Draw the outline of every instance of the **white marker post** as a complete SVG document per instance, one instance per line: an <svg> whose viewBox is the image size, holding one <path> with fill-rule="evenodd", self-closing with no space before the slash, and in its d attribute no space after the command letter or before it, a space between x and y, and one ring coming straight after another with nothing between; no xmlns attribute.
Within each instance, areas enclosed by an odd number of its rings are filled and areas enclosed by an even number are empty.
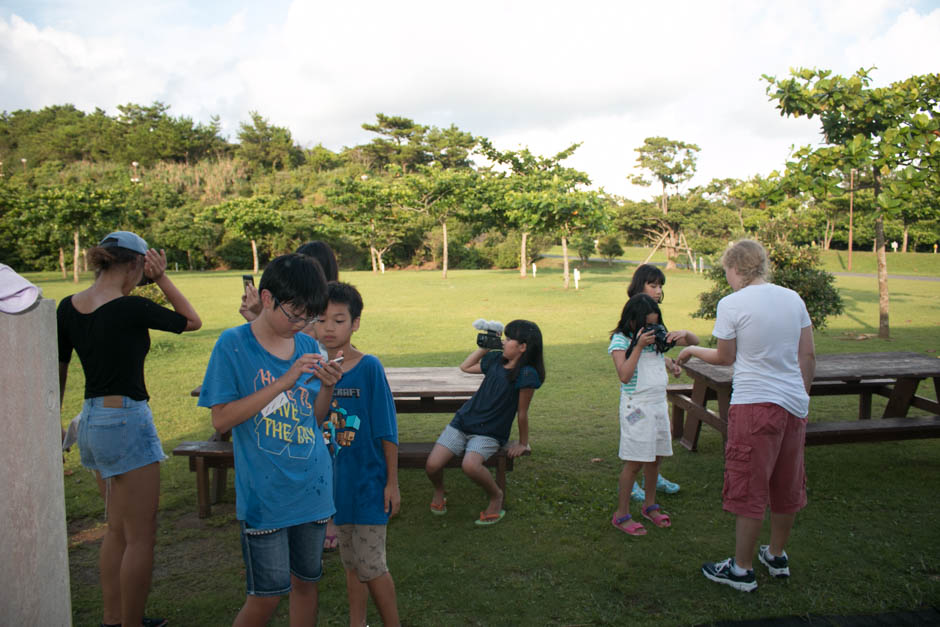
<svg viewBox="0 0 940 627"><path fill-rule="evenodd" d="M579 285L580 275L579 269L575 268L574 270L574 274L575 288L577 291L579 289Z"/></svg>
<svg viewBox="0 0 940 627"><path fill-rule="evenodd" d="M536 276L537 269L536 267L536 263L533 262L532 265L532 275L534 279Z"/></svg>

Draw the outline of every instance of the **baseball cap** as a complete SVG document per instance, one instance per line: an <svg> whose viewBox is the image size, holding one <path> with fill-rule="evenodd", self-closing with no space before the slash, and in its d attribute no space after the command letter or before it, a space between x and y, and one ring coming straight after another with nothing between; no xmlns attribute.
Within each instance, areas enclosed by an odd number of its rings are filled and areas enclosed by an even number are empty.
<svg viewBox="0 0 940 627"><path fill-rule="evenodd" d="M0 263L0 312L11 314L22 313L31 308L41 297L41 290L36 286L15 272L10 266Z"/></svg>
<svg viewBox="0 0 940 627"><path fill-rule="evenodd" d="M99 246L107 248L110 247L119 247L127 249L142 255L145 255L148 249L147 242L142 238L134 233L127 231L117 231L109 234L100 241Z"/></svg>

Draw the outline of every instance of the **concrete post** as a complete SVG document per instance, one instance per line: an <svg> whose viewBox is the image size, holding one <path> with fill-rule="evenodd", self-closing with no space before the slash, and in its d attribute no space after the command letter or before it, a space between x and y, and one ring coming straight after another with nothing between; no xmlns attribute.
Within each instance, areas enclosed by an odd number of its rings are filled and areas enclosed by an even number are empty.
<svg viewBox="0 0 940 627"><path fill-rule="evenodd" d="M0 622L11 625L71 626L70 587L61 444L56 321L54 300L44 299L34 309L19 315L0 314L0 476L4 477L0 502L0 563L5 574L0 590Z"/></svg>

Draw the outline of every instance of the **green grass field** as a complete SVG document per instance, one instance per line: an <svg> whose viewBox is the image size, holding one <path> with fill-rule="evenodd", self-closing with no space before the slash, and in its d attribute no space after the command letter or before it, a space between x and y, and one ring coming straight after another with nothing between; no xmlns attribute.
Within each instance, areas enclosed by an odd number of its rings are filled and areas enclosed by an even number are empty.
<svg viewBox="0 0 940 627"><path fill-rule="evenodd" d="M537 278L521 280L515 271L451 271L446 281L436 272L342 273L362 291L366 305L355 345L380 357L386 366L456 366L474 346L473 319L529 318L540 324L546 341L547 382L536 394L531 409L532 455L519 461L509 477L508 515L498 526L478 529L472 522L485 504L484 494L457 471L447 471L449 510L445 517L429 515L430 485L421 470L401 471L402 513L389 526L388 556L405 625L686 625L725 619L753 619L787 615L872 613L940 604L940 530L936 521L940 483L940 442L930 440L808 448L806 455L810 504L799 516L789 548L793 575L788 582L775 581L758 569L759 593L747 595L707 582L699 573L701 562L726 558L733 550L733 519L721 510L722 454L720 435L705 426L697 454L677 446L662 472L683 486L679 494L660 498L674 525L637 539L613 530L608 522L616 502L619 385L606 351L609 331L618 320L632 266L598 264L582 270L581 290L563 290L558 259L541 263ZM195 481L185 458L170 458L161 466L162 490L154 580L147 615L167 616L173 625L230 625L245 596L233 492L203 521L195 515ZM212 432L207 410L198 408L188 392L200 382L211 348L222 329L239 324L240 272L172 274L202 316L203 329L181 337L155 332L145 372L156 422L168 453L182 440L206 438ZM891 279L891 340L877 340L877 291L872 277L838 277L847 311L816 334L817 352L940 351L940 282ZM75 625L97 625L101 617L96 563L104 510L91 475L80 468L78 450L67 453L65 487L70 538L71 585ZM708 283L698 275L679 270L668 274L663 312L670 329L691 328L703 339L709 337L713 322L688 317ZM320 591L320 624L346 625L344 575L338 554L329 554ZM434 440L451 416L401 414L399 421L402 440ZM852 419L857 408L854 397L813 399L810 419ZM63 424L80 409L83 381L77 358L73 360L63 414ZM89 276L78 286L49 274L29 275L55 300L89 285ZM287 606L282 603L273 625L287 625ZM932 386L922 385L919 393L934 397ZM370 624L379 620L370 605Z"/></svg>

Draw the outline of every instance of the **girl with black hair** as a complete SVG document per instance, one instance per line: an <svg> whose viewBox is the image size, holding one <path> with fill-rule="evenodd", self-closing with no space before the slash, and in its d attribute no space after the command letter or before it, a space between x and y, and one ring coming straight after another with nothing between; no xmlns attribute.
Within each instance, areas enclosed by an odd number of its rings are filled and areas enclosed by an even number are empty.
<svg viewBox="0 0 940 627"><path fill-rule="evenodd" d="M436 442L426 462L426 472L434 487L430 509L433 514L442 515L447 512L442 469L455 456L463 455L462 469L468 477L483 488L489 498L489 504L476 521L476 525L490 525L499 522L506 513L502 508L503 494L483 462L507 444L514 419L518 413L519 441L508 446L507 455L513 458L530 452L528 411L534 392L545 380L542 336L537 324L524 320L513 320L504 329L505 340L501 352L479 347L469 355L459 367L464 372L485 375L480 388L459 410Z"/></svg>
<svg viewBox="0 0 940 627"><path fill-rule="evenodd" d="M658 304L650 296L641 293L631 297L625 305L616 328L612 332L608 352L612 357L621 385L620 408L620 436L619 457L625 462L619 478L618 507L610 520L614 527L630 535L646 535L646 530L641 523L631 520L630 507L630 488L642 467L648 486L655 483L661 458L672 455L671 434L666 398L666 385L668 380L663 353L670 345L657 341L657 331L649 325L662 325L659 335L671 336L666 330ZM655 491L646 491L642 515L659 527L669 527L671 523L669 516L661 512L661 507L655 503ZM684 337L679 337L677 343L684 344Z"/></svg>

